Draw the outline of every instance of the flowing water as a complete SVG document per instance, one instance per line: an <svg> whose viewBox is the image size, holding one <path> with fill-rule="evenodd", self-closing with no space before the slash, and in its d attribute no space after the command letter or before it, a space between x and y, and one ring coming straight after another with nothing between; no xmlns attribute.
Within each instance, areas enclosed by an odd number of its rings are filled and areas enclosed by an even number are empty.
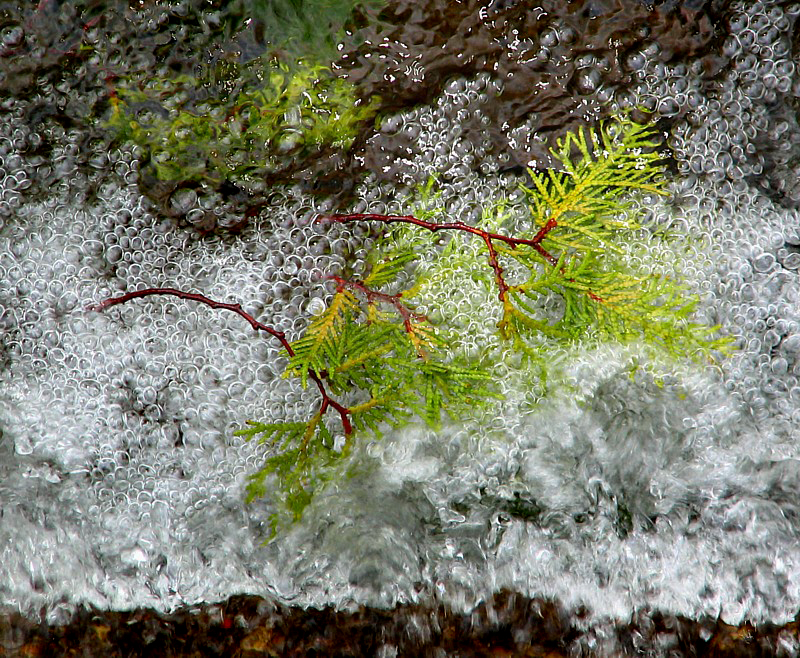
<svg viewBox="0 0 800 658"><path fill-rule="evenodd" d="M323 158L289 171L242 227L233 201L202 206L201 233L186 208L174 213L141 176L140 149L132 144L109 147L101 128L116 75L168 62L176 70L232 52L243 58L269 41L244 18L260 6L147 1L104 8L84 1L6 2L0 3L0 512L0 602L32 614L44 606L49 622L64 621L80 602L118 610L148 605L163 610L246 592L304 605L390 605L434 596L465 610L502 588L555 598L569 608L585 607L589 619L624 618L645 608L694 617L719 614L730 623L790 620L800 606L800 278L800 127L797 120L800 80L795 21L800 4L791 2L679 3L650 10L640 2L512 3L397 2L365 12L344 72L384 103L380 128L357 139L358 158L345 164ZM344 207L360 212L403 212L407 188L438 172L447 215L468 218L501 196L514 207L525 167L548 163L546 146L566 129L636 104L653 110L671 151L669 197L636 201L646 230L629 250L631 259L661 259L701 297L700 317L735 336L739 350L715 367L659 362L635 369L646 356L640 345L600 345L552 355L563 370L559 386L542 399L499 365L495 374L507 398L478 415L435 432L415 423L359 446L347 467L357 475L338 478L316 497L301 521L267 545L270 498L244 504L245 477L261 465L265 449L232 434L246 420L300 418L315 398L282 374L281 346L253 333L243 319L175 298L140 299L100 314L85 308L120 292L151 287L180 288L235 303L293 338L303 329L313 300L327 294L317 274L358 266L368 236L311 222L316 213ZM450 311L468 310L465 332L480 337L498 318L454 284ZM677 236L668 247L647 237L667 228ZM308 177L332 182L334 195L312 188Z"/></svg>

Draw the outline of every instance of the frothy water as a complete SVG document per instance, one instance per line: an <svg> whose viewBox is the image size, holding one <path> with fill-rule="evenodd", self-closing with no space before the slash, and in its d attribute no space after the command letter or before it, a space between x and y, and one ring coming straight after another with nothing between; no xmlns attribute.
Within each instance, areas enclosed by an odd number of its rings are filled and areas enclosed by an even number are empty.
<svg viewBox="0 0 800 658"><path fill-rule="evenodd" d="M739 350L718 368L655 362L640 346L608 345L552 355L562 368L558 386L543 399L513 372L497 371L507 398L474 418L436 432L412 425L360 446L342 476L317 496L301 522L266 546L271 500L243 503L245 476L260 467L264 449L232 435L244 421L301 418L315 397L281 375L285 362L276 343L254 333L240 318L169 297L137 300L98 315L85 307L124 291L163 286L195 291L242 307L293 338L302 331L311 305L328 294L322 275L336 271L363 251L365 237L310 221L326 205L293 187L277 189L271 206L238 234L200 238L151 211L136 185L137 162L131 150L109 153L110 170L93 199L76 197L67 185L36 199L19 194L34 172L24 156L25 121L10 108L0 123L4 172L0 189L4 223L0 232L0 456L0 600L32 613L45 605L49 621L62 621L78 602L113 608L152 606L161 609L248 592L308 605L390 605L436 594L457 607L468 608L502 586L587 607L593 616L623 618L644 607L692 616L720 614L726 622L787 620L800 608L800 449L800 354L797 202L788 171L799 141L792 90L800 89L792 54L775 54L758 40L781 45L791 33L795 15L768 3L745 4L745 24L728 27L739 57L726 75L702 87L698 70L668 71L657 60L641 65L639 99L660 101L695 91L694 112L677 120L668 139L677 163L669 199L639 201L646 228L631 246L630 258L647 258L683 277L702 297L701 316L736 336ZM490 84L480 75L430 105L399 115L398 122L417 127L416 152L409 156L409 181L440 172L444 204L452 216L465 216L502 195L512 198L519 178L487 155L484 170L463 172L459 124L444 120L453 102L472 120L470 94ZM356 211L400 212L404 190L368 178L358 189ZM492 310L473 307L463 333L478 336L493 329ZM753 72L769 65L774 99L754 88ZM667 250L651 236L667 228L678 236ZM758 39L741 36L758 23ZM446 143L443 158L426 157Z"/></svg>

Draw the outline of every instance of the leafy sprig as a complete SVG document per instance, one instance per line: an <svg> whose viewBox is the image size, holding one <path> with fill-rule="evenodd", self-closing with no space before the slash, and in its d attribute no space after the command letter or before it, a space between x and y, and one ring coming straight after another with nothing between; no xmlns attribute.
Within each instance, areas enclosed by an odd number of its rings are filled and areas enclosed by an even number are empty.
<svg viewBox="0 0 800 658"><path fill-rule="evenodd" d="M663 193L660 164L652 129L624 120L577 131L560 142L553 155L563 164L561 171L529 172L532 185L521 187L526 199L528 230L512 235L503 231L513 212L501 202L487 208L477 225L445 218L431 182L420 190L422 204L413 215L342 214L320 217L318 221L343 224L378 221L386 230L368 258L372 268L362 281L331 276L335 289L324 311L312 320L303 336L290 344L282 333L265 326L236 305L216 302L198 294L169 289L147 289L107 300L93 308L99 310L150 294L170 294L234 312L280 341L289 358L284 376L298 378L304 388L312 380L321 399L308 418L270 423L251 422L236 434L270 446L263 467L249 479L248 500L271 492L283 500L272 520L274 533L282 519L297 520L337 463L351 451L355 434L379 436L387 427L401 425L416 417L436 429L446 413L457 419L498 394L489 363L499 355L488 345L468 359L453 349L458 340L446 317L436 325L419 308L419 302L436 305L433 289L444 285L455 291L469 284L451 276L456 261L488 292L483 306L498 305L497 340L524 356L521 367L529 367L535 358L542 382L547 377L547 342L573 343L591 334L594 340L643 341L675 357L704 360L730 349L730 339L717 337L719 327L708 327L692 320L699 301L679 282L663 274L635 271L622 257L626 239L638 228L626 200L631 193ZM560 300L561 312L555 317L545 308L552 299ZM450 235L443 245L423 236L440 233Z"/></svg>
<svg viewBox="0 0 800 658"><path fill-rule="evenodd" d="M288 377L298 377L305 387L309 376L317 376L333 394L354 398L339 415L344 433L344 445L338 448L332 438L338 431L325 416L324 404L304 423L255 423L236 433L250 439L260 434L260 441L270 446L271 452L262 469L251 478L247 493L250 500L264 493L268 476L275 475L275 488L283 493L286 506L294 520L311 498L311 494L324 480L321 474L336 460L350 453L352 435L359 433L379 437L387 427L399 426L415 415L432 428L439 428L444 412L452 415L479 404L494 393L491 387L492 376L480 365L462 362L448 354L446 343L427 319L409 306L408 292L389 294L373 289L371 284L391 285L412 259L407 252L379 260L364 281L347 281L335 276L336 290L325 311L314 319L302 337L291 344L291 357L284 374ZM274 529L281 514L276 512L272 520Z"/></svg>
<svg viewBox="0 0 800 658"><path fill-rule="evenodd" d="M625 341L640 337L665 348L675 356L687 354L702 358L725 348L729 341L713 337L720 329L689 321L698 304L684 285L665 276L634 272L619 258L625 239L640 226L629 216L630 205L624 198L633 192L663 194L660 161L652 129L627 120L607 122L593 130L581 128L560 141L552 153L562 165L562 171L529 172L533 186L520 185L526 196L532 230L513 236L457 221L443 222L411 216L367 214L342 214L325 217L324 221L342 223L369 221L388 225L403 224L436 233L449 232L471 235L485 243L484 257L490 269L502 313L498 328L501 336L525 351L525 339L540 334L575 341L590 331L600 338ZM556 321L542 314L540 301L555 296L562 298L564 311ZM511 265L528 274L524 282L510 285L505 270ZM484 221L485 225L497 226L499 222ZM459 243L453 239L449 244L453 249Z"/></svg>

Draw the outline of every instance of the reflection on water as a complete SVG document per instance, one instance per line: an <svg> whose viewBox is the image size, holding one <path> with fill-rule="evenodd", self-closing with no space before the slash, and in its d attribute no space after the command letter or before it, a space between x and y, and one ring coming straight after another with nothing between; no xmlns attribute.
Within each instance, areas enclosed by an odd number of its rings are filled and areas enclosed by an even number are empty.
<svg viewBox="0 0 800 658"><path fill-rule="evenodd" d="M361 34L343 67L365 95L380 94L386 116L359 136L347 156L320 153L275 188L240 231L199 234L179 217L166 218L140 177L140 153L132 145L111 148L99 118L107 115L113 82L129 68L180 73L195 63L230 58L268 42L244 14L190 2L92 9L90 3L53 1L2 7L0 154L0 431L0 600L32 613L44 604L56 623L79 601L121 610L145 604L160 609L247 592L305 605L412 603L434 593L457 609L468 609L503 588L557 599L569 609L584 605L590 618L627 618L646 607L691 616L721 614L725 620L787 620L798 607L798 381L797 174L796 65L792 39L796 10L773 3L733 3L720 15L690 9L645 11L639 2L556 4L539 17L530 3L391 3L353 18ZM671 150L671 198L636 202L645 226L629 257L662 258L703 295L702 318L738 336L739 351L717 370L654 364L655 375L632 367L643 354L636 344L559 354L565 376L553 394L543 399L500 371L506 399L478 418L436 433L412 425L356 452L350 471L317 498L300 524L265 547L270 500L243 505L244 478L261 464L262 451L232 435L245 418L278 419L302 415L315 398L281 375L280 346L255 336L242 321L174 299L142 300L99 316L84 307L123 290L157 286L200 291L218 300L235 301L293 337L304 328L310 301L326 294L316 274L337 272L361 258L367 236L309 223L315 212L352 201L356 210L401 212L403 187L439 172L444 204L451 216L468 219L493 198L512 196L527 164L540 162L549 138L573 122L640 103L657 114ZM315 176L352 179L347 193L331 200L308 183ZM467 321L477 339L496 322L492 309L473 308ZM246 214L247 203L234 193L208 215ZM673 251L656 254L649 233L674 231Z"/></svg>

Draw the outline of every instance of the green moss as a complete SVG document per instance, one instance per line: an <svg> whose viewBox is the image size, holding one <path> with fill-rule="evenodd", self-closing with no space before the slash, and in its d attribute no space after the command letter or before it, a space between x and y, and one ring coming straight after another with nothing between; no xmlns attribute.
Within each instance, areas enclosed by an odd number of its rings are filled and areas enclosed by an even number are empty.
<svg viewBox="0 0 800 658"><path fill-rule="evenodd" d="M165 67L156 75L132 75L116 80L108 125L119 140L136 143L140 148L145 194L162 194L181 187L202 188L209 191L243 192L257 199L268 183L286 180L317 158L349 150L359 131L367 130L378 109L380 98L361 99L353 83L337 74L332 63L340 56L339 47L355 46L353 32L365 11L383 5L381 0L257 0L247 4L250 28L266 51L259 57L247 60L232 53L220 55L200 54L191 75L174 73ZM240 6L233 14L242 15L245 9ZM152 190L154 183L165 183Z"/></svg>
<svg viewBox="0 0 800 658"><path fill-rule="evenodd" d="M327 66L298 63L292 67L275 59L255 61L248 66L256 80L242 88L224 79L216 81L216 87L229 85L238 90L229 96L208 95L204 100L166 110L164 104L183 90L202 90L210 82L183 76L174 80L155 80L145 88L119 85L108 123L120 139L134 142L142 148L158 179L178 184L205 183L216 188L226 180L246 189L286 166L287 162L326 148L345 150L349 148L361 123L372 118L377 110L379 99L364 103L357 101L353 84L335 76Z"/></svg>

